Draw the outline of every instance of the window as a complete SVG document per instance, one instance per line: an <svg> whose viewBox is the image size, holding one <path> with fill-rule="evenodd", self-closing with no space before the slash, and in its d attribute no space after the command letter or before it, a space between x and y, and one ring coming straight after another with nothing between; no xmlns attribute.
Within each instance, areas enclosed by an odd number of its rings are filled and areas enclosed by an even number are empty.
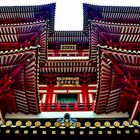
<svg viewBox="0 0 140 140"><path fill-rule="evenodd" d="M57 102L64 103L73 103L77 102L77 94L58 94L57 97Z"/></svg>

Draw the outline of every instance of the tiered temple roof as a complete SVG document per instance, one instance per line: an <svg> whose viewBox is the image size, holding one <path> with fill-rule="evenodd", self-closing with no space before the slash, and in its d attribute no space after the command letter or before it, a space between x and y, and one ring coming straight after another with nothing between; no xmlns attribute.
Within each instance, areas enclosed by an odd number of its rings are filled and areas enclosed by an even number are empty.
<svg viewBox="0 0 140 140"><path fill-rule="evenodd" d="M138 24L133 24L119 23L109 22L99 21L93 20L91 24L92 28L92 31L97 33L98 34L98 43L102 45L106 45L114 47L121 48L130 49L130 46L132 50L133 49L138 46L139 46L140 42L140 34L139 36L140 29L140 25ZM97 35L96 36L92 36L94 37L94 40ZM92 33L94 34L96 33Z"/></svg>
<svg viewBox="0 0 140 140"><path fill-rule="evenodd" d="M84 31L54 31L54 23L55 5L53 2L52 4L35 6L23 6L1 7L0 10L0 50L4 50L0 52L0 98L3 102L4 95L8 100L4 105L0 104L5 111L12 112L22 111L21 112L38 114L41 111L89 111L93 110L98 114L104 113L106 114L113 111L124 112L128 112L132 120L137 117L139 110L139 66L140 24L139 7L127 7L105 6L100 6L87 4L83 4L84 16ZM67 98L67 95L75 94L74 102L61 103L58 98L61 93L61 97ZM38 46L39 44L40 48L32 47L29 46ZM10 108L11 103L16 103ZM76 78L79 81L72 80ZM76 86L75 82L79 83ZM100 43L99 47L96 46Z"/></svg>
<svg viewBox="0 0 140 140"><path fill-rule="evenodd" d="M0 35L1 33L0 40L0 50L21 49L19 48L22 48L31 46L35 46L39 44L40 44L40 48L41 60L45 60L46 58L46 43L47 29L48 31L47 25L45 21L37 21L35 22L18 23L10 24L2 24L0 27Z"/></svg>
<svg viewBox="0 0 140 140"><path fill-rule="evenodd" d="M99 51L98 66L98 96L96 108L96 112L99 113L107 113L113 111L128 111L131 115L134 108L134 106L137 99L136 99L138 95L134 91L139 92L139 65L139 52L133 51L127 51L112 49L105 47L99 47ZM124 99L123 103L120 108L119 104L122 95L126 93L128 91L130 98L128 96L129 103ZM134 94L134 97L131 96ZM133 86L130 85L132 84Z"/></svg>
<svg viewBox="0 0 140 140"><path fill-rule="evenodd" d="M140 25L138 24L129 24L123 23L109 22L94 20L92 20L91 23L91 34L90 36L91 52L90 54L92 59L96 61L97 59L96 55L97 53L97 46L98 44L103 45L105 45L113 47L118 49L120 48L124 49L139 50L140 40L140 34L139 36L140 29Z"/></svg>
<svg viewBox="0 0 140 140"><path fill-rule="evenodd" d="M1 105L0 107L3 112L1 113L8 112L21 112L37 114L40 112L39 104L38 91L38 82L39 84L38 77L38 71L39 73L38 66L38 49L33 47L29 48L21 49L20 50L2 51L0 53L0 91L1 96L0 101Z"/></svg>
<svg viewBox="0 0 140 140"><path fill-rule="evenodd" d="M110 22L127 23L131 24L135 24L139 23L140 17L139 15L140 9L139 7L120 6L104 6L88 4L84 3L83 5L84 15L84 30L87 31L88 31L89 25L88 27L89 23L89 20L98 20Z"/></svg>
<svg viewBox="0 0 140 140"><path fill-rule="evenodd" d="M55 5L56 7L55 3L51 3L51 4L42 5L26 6L2 6L0 9L0 24L21 23L30 22L34 22L42 20L49 21L49 30L52 31L54 30L54 26L55 12Z"/></svg>
<svg viewBox="0 0 140 140"><path fill-rule="evenodd" d="M80 43L80 44L84 43L88 43L89 41L88 35L82 31L55 31L54 33L50 35L49 39L49 43L64 43L62 42L67 43Z"/></svg>

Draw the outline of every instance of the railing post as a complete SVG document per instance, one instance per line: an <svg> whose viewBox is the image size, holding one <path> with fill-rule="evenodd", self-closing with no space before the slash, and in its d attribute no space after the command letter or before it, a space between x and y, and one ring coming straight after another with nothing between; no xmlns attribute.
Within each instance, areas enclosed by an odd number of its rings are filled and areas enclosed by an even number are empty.
<svg viewBox="0 0 140 140"><path fill-rule="evenodd" d="M67 102L66 107L66 111L68 111L69 110L69 106Z"/></svg>
<svg viewBox="0 0 140 140"><path fill-rule="evenodd" d="M86 105L88 104L84 103L84 110L86 111L87 110L87 106Z"/></svg>
<svg viewBox="0 0 140 140"><path fill-rule="evenodd" d="M76 111L80 109L78 109L78 105L75 101L74 106L74 110Z"/></svg>
<svg viewBox="0 0 140 140"><path fill-rule="evenodd" d="M94 110L94 100L92 103L92 110Z"/></svg>
<svg viewBox="0 0 140 140"><path fill-rule="evenodd" d="M51 109L51 104L48 104L48 109L46 110L50 111Z"/></svg>
<svg viewBox="0 0 140 140"><path fill-rule="evenodd" d="M60 111L60 102L58 102L57 105L57 111Z"/></svg>

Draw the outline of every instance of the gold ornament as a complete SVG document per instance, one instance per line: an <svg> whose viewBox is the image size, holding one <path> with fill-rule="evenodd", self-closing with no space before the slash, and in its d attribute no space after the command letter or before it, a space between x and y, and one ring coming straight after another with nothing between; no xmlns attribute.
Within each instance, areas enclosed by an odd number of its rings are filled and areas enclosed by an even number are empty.
<svg viewBox="0 0 140 140"><path fill-rule="evenodd" d="M20 120L16 122L16 126L21 126L22 124L22 122Z"/></svg>
<svg viewBox="0 0 140 140"><path fill-rule="evenodd" d="M120 122L116 121L115 120L114 125L115 127L119 127L120 126Z"/></svg>
<svg viewBox="0 0 140 140"><path fill-rule="evenodd" d="M48 120L45 124L46 127L50 127L51 126L51 122L49 121Z"/></svg>
<svg viewBox="0 0 140 140"><path fill-rule="evenodd" d="M41 122L40 121L36 121L35 124L36 128L37 127L41 126Z"/></svg>
<svg viewBox="0 0 140 140"><path fill-rule="evenodd" d="M135 126L138 126L139 124L140 123L136 120L133 120L132 124Z"/></svg>
<svg viewBox="0 0 140 140"><path fill-rule="evenodd" d="M85 122L85 124L83 124L87 127L90 127L91 125L91 123L89 122Z"/></svg>
<svg viewBox="0 0 140 140"><path fill-rule="evenodd" d="M70 122L66 122L65 125L65 127L70 127Z"/></svg>
<svg viewBox="0 0 140 140"><path fill-rule="evenodd" d="M27 127L29 127L33 124L32 123L31 121L27 121L26 124Z"/></svg>
<svg viewBox="0 0 140 140"><path fill-rule="evenodd" d="M69 122L69 119L65 119L65 122Z"/></svg>
<svg viewBox="0 0 140 140"><path fill-rule="evenodd" d="M60 122L55 122L54 126L55 124L55 127L60 127Z"/></svg>
<svg viewBox="0 0 140 140"><path fill-rule="evenodd" d="M106 121L104 124L105 127L110 127L111 125L109 121Z"/></svg>
<svg viewBox="0 0 140 140"><path fill-rule="evenodd" d="M98 127L102 126L101 125L101 123L99 122L95 122L95 126Z"/></svg>
<svg viewBox="0 0 140 140"><path fill-rule="evenodd" d="M81 123L80 122L76 122L75 127L80 127L81 125Z"/></svg>
<svg viewBox="0 0 140 140"><path fill-rule="evenodd" d="M129 126L129 122L128 121L124 121L123 124L124 126L128 127Z"/></svg>
<svg viewBox="0 0 140 140"><path fill-rule="evenodd" d="M12 124L12 120L11 122L10 120L6 122L6 126L11 126Z"/></svg>

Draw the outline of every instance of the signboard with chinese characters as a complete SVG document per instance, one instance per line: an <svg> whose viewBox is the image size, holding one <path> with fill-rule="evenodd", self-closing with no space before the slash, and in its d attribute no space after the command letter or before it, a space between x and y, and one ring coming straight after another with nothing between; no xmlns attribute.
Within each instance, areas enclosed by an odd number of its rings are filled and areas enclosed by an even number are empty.
<svg viewBox="0 0 140 140"><path fill-rule="evenodd" d="M61 50L65 50L69 51L76 50L76 44L62 44L61 46Z"/></svg>
<svg viewBox="0 0 140 140"><path fill-rule="evenodd" d="M78 86L79 84L79 77L57 77L57 86Z"/></svg>

